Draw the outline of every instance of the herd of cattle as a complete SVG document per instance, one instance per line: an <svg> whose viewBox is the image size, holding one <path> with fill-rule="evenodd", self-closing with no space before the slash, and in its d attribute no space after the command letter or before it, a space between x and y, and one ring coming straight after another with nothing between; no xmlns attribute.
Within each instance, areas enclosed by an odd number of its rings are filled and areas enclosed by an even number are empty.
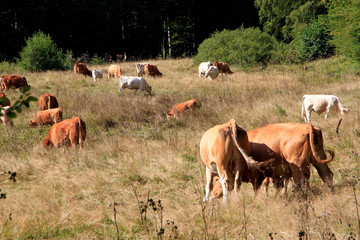
<svg viewBox="0 0 360 240"><path fill-rule="evenodd" d="M333 174L327 164L334 159L334 152L328 150L329 158L324 149L322 131L309 123L311 110L320 114L326 111L325 121L331 108L337 110L342 114L348 110L335 95L304 95L302 101L302 114L306 124L294 123L287 123L271 124L255 130L246 131L232 119L227 123L215 126L205 132L201 139L200 146L200 155L206 166L206 185L204 202L223 195L223 201L227 202L227 194L229 190L238 191L242 182L251 182L256 192L264 182L266 193L271 179L278 192L284 187L286 193L289 180L293 179L295 188L300 189L308 185L311 164L315 167L321 178L331 188L333 184ZM62 109L59 105L56 97L47 93L40 96L38 103L39 111L33 120L29 121L29 125L34 127L48 124L52 126L41 145L58 147L64 145L82 148L86 137L86 124L78 117L62 120ZM151 94L152 89L142 76L162 76L156 65L145 63L136 63L137 77L123 76L119 65L111 65L108 70L108 78L113 77L119 80L119 91L128 88L137 91L145 91ZM6 113L10 105L10 101L3 92L11 88L17 88L22 89L28 85L25 76L10 75L0 77L0 105L2 115L0 119L7 126L13 126L11 119L7 117ZM233 73L225 62L202 62L199 67L199 77L205 76L212 80L216 78L220 73L229 74ZM194 110L200 106L200 100L193 99L175 105L167 114L167 118L177 118L179 114L188 110ZM98 70L90 71L84 63L77 62L74 66L74 73L92 77L95 82L104 75Z"/></svg>

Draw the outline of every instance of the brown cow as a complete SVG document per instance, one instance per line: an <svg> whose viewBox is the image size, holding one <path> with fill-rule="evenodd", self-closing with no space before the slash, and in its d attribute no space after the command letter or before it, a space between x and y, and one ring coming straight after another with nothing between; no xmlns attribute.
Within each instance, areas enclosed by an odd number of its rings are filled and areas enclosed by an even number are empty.
<svg viewBox="0 0 360 240"><path fill-rule="evenodd" d="M1 84L0 89L3 93L4 88L5 90L9 90L11 87L15 88L19 88L20 91L22 91L22 89L28 86L28 84L25 77L24 76L20 76L13 75L9 76L2 76L0 79Z"/></svg>
<svg viewBox="0 0 360 240"><path fill-rule="evenodd" d="M110 77L120 78L122 75L122 71L120 67L121 66L115 65L110 65L108 71L108 79L110 79Z"/></svg>
<svg viewBox="0 0 360 240"><path fill-rule="evenodd" d="M222 186L223 200L226 203L227 193L230 186L237 192L240 187L241 181L242 179L249 178L247 180L253 183L254 190L257 190L261 185L264 176L260 175L256 177L248 177L251 175L245 173L249 170L248 165L251 166L255 161L248 156L250 153L250 143L249 143L246 131L241 127L237 125L234 119L232 119L227 123L215 126L206 131L202 137L200 144L200 154L202 159L206 166L206 177L207 181L206 186L206 194L203 201L209 200L209 195L213 185L213 179L215 175L218 175ZM230 176L236 176L233 178Z"/></svg>
<svg viewBox="0 0 360 240"><path fill-rule="evenodd" d="M59 123L54 124L50 129L47 135L41 144L44 146L53 146L58 147L62 145L70 146L75 147L78 143L80 146L80 148L83 148L83 143L86 137L86 126L84 122L78 117L74 117L76 118L68 119L64 120Z"/></svg>
<svg viewBox="0 0 360 240"><path fill-rule="evenodd" d="M213 64L213 66L216 66L219 70L220 73L230 74L234 74L233 73L230 69L227 63L225 62L221 62L215 61Z"/></svg>
<svg viewBox="0 0 360 240"><path fill-rule="evenodd" d="M9 106L10 106L10 100L6 97L5 93L0 92L0 107Z"/></svg>
<svg viewBox="0 0 360 240"><path fill-rule="evenodd" d="M29 121L29 125L33 127L37 126L41 126L47 124L52 125L58 123L62 121L62 108L58 108L54 109L50 109L38 112L33 120Z"/></svg>
<svg viewBox="0 0 360 240"><path fill-rule="evenodd" d="M59 106L59 105L55 96L51 95L49 93L41 95L38 101L38 106L41 111L48 110L46 109L58 108Z"/></svg>
<svg viewBox="0 0 360 240"><path fill-rule="evenodd" d="M182 112L184 112L190 109L193 110L197 108L199 103L200 102L196 99L191 99L193 100L190 100L174 105L170 112L167 113L167 117L168 119L173 118L177 118L177 115Z"/></svg>
<svg viewBox="0 0 360 240"><path fill-rule="evenodd" d="M144 71L146 76L162 76L162 74L158 69L156 65L150 64L146 64L144 67Z"/></svg>
<svg viewBox="0 0 360 240"><path fill-rule="evenodd" d="M7 112L10 107L11 106L6 106L1 109L1 113L2 115L0 117L0 123L2 122L6 125L4 126L9 126L9 124L12 128L13 127L13 123L11 119L11 117L10 119L7 115Z"/></svg>
<svg viewBox="0 0 360 240"><path fill-rule="evenodd" d="M87 67L85 63L82 63L78 62L74 64L74 73L79 74L83 74L83 75L92 77L92 73Z"/></svg>

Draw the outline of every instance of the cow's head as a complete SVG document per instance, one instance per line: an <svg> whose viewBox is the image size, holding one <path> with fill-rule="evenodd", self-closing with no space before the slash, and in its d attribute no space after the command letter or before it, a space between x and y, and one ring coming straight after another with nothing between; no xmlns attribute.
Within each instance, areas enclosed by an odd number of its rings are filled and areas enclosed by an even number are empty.
<svg viewBox="0 0 360 240"><path fill-rule="evenodd" d="M30 127L36 127L37 126L35 121L31 121L33 120L29 121L29 123L28 123Z"/></svg>

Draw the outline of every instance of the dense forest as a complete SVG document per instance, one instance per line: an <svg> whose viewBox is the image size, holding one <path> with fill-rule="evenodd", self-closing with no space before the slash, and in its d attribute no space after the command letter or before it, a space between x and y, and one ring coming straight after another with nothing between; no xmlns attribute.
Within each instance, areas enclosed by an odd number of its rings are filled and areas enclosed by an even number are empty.
<svg viewBox="0 0 360 240"><path fill-rule="evenodd" d="M71 50L76 57L84 53L97 54L98 56L124 54L129 58L136 58L175 57L190 56L196 53L198 45L214 31L226 29L235 29L241 26L247 27L259 25L257 11L253 0L233 1L226 1L219 6L219 1L189 0L158 0L154 1L122 0L106 0L102 1L88 0L60 0L56 1L44 0L30 1L8 0L1 0L0 5L0 60L10 60L18 56L19 51L25 44L25 39L32 36L34 32L40 31L50 35L59 48Z"/></svg>

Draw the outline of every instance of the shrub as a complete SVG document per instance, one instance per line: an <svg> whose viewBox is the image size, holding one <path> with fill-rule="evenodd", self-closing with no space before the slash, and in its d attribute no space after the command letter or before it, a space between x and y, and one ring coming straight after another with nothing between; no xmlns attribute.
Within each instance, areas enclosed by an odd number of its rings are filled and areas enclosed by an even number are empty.
<svg viewBox="0 0 360 240"><path fill-rule="evenodd" d="M232 31L224 30L221 32L215 32L212 36L201 43L198 49L198 53L194 58L195 62L199 63L203 61L224 61L233 64L240 64L242 68L246 69L248 67L261 64L266 65L272 57L272 52L277 44L276 39L256 28L241 28Z"/></svg>
<svg viewBox="0 0 360 240"><path fill-rule="evenodd" d="M332 38L329 32L324 24L320 24L319 21L312 21L308 26L304 28L300 36L300 48L299 50L301 59L306 61L319 59L320 58L327 58L334 54L334 48L329 42Z"/></svg>
<svg viewBox="0 0 360 240"><path fill-rule="evenodd" d="M101 57L96 54L93 54L95 55L91 58L90 63L90 64L94 65L98 65L105 64L105 58L103 57Z"/></svg>
<svg viewBox="0 0 360 240"><path fill-rule="evenodd" d="M68 56L71 52L69 51L65 54L63 54L62 49L58 49L56 45L53 41L50 36L43 33L39 31L39 32L32 34L34 35L26 40L26 46L22 48L20 54L20 58L19 64L22 69L26 70L35 71L58 70L63 70L68 68L71 64L67 62Z"/></svg>

